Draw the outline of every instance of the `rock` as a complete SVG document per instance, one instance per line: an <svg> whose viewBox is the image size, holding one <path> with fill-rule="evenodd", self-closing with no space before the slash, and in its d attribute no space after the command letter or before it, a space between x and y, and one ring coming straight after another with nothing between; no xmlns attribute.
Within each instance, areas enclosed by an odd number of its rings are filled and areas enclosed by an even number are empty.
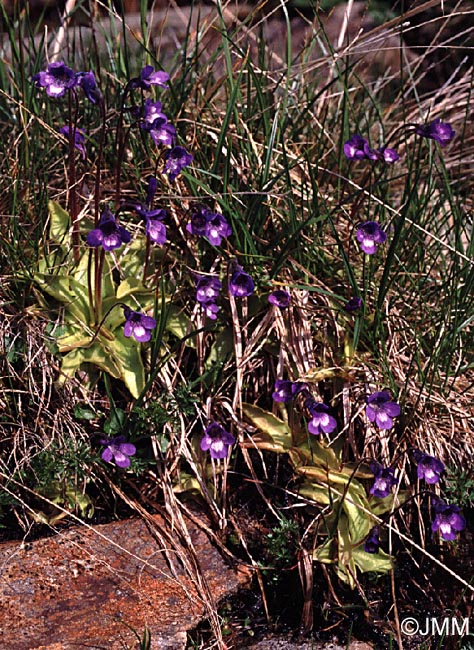
<svg viewBox="0 0 474 650"><path fill-rule="evenodd" d="M188 523L188 528L201 572L186 569L178 558L180 548L159 516L150 516L148 521L134 519L93 527L75 527L59 534L30 543L5 543L0 545L0 562L2 577L0 585L0 647L10 650L68 650L97 647L113 650L134 648L146 629L151 633L151 650L184 650L188 631L195 626L207 613L203 594L208 592L215 603L234 592L248 580L248 574L229 568L201 530ZM192 552L184 563L195 566Z"/></svg>

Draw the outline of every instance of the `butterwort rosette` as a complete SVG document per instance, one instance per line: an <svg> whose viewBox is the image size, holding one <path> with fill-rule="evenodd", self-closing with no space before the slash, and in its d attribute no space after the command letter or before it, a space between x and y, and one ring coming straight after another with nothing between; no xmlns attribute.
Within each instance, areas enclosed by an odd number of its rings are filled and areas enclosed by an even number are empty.
<svg viewBox="0 0 474 650"><path fill-rule="evenodd" d="M100 443L106 447L101 454L101 458L106 462L113 463L121 468L127 468L131 465L130 456L136 455L136 446L126 441L125 436L121 435L111 438L104 438L100 440Z"/></svg>
<svg viewBox="0 0 474 650"><path fill-rule="evenodd" d="M109 251L119 248L122 244L130 242L131 236L129 232L123 227L118 225L115 216L107 206L100 216L99 224L97 228L90 231L87 236L87 244L92 247L102 246L105 251Z"/></svg>
<svg viewBox="0 0 474 650"><path fill-rule="evenodd" d="M64 96L67 91L72 89L78 84L78 80L74 71L62 62L51 62L47 67L46 71L42 71L34 75L32 78L37 87L45 88L47 95L51 97L56 98Z"/></svg>
<svg viewBox="0 0 474 650"><path fill-rule="evenodd" d="M184 147L180 146L176 146L165 153L165 167L164 165L163 173L168 175L170 181L174 181L184 168L190 165L193 159L192 154L188 153Z"/></svg>
<svg viewBox="0 0 474 650"><path fill-rule="evenodd" d="M374 475L374 482L370 490L370 494L378 498L384 498L389 495L393 486L397 484L398 480L394 474L394 469L389 467L384 467L376 461L372 461L370 465L372 471Z"/></svg>
<svg viewBox="0 0 474 650"><path fill-rule="evenodd" d="M133 310L125 306L123 309L125 318L124 331L124 336L128 338L132 336L139 342L150 342L152 330L156 328L156 320L152 317L146 315L141 312Z"/></svg>
<svg viewBox="0 0 474 650"><path fill-rule="evenodd" d="M253 293L255 288L254 281L248 273L244 272L242 267L236 263L229 282L229 290L232 296L239 298L248 297Z"/></svg>
<svg viewBox="0 0 474 650"><path fill-rule="evenodd" d="M433 532L439 532L443 540L448 541L454 541L458 533L465 529L466 525L466 520L461 514L460 508L454 504L448 504L438 498L433 498L433 508L435 512L435 517L431 526Z"/></svg>
<svg viewBox="0 0 474 650"><path fill-rule="evenodd" d="M268 302L282 310L288 308L290 301L290 294L286 291L281 289L277 289L270 293L268 297Z"/></svg>
<svg viewBox="0 0 474 650"><path fill-rule="evenodd" d="M358 226L356 233L356 238L363 252L370 255L376 253L378 246L386 241L387 237L386 233L378 223L374 221L368 221Z"/></svg>
<svg viewBox="0 0 474 650"><path fill-rule="evenodd" d="M415 132L416 134L426 138L431 139L437 142L442 146L444 146L450 142L455 136L455 132L449 123L442 122L439 118L427 124L415 126Z"/></svg>
<svg viewBox="0 0 474 650"><path fill-rule="evenodd" d="M372 554L378 553L380 545L379 532L379 526L374 526L370 531L366 539L364 544L364 548L365 552Z"/></svg>
<svg viewBox="0 0 474 650"><path fill-rule="evenodd" d="M309 412L312 418L308 423L308 431L314 435L328 434L334 431L337 426L337 422L334 417L329 414L329 407L325 404L317 401L312 398L308 398L305 402L305 405Z"/></svg>
<svg viewBox="0 0 474 650"><path fill-rule="evenodd" d="M418 479L423 480L429 484L436 484L440 479L442 474L445 470L445 465L438 459L419 450L415 450L413 454L415 461L417 464L417 473Z"/></svg>
<svg viewBox="0 0 474 650"><path fill-rule="evenodd" d="M380 391L374 393L367 397L366 415L369 421L376 424L381 429L387 430L393 428L393 418L399 416L401 411L399 404L392 401L390 394L386 391Z"/></svg>
<svg viewBox="0 0 474 650"><path fill-rule="evenodd" d="M201 440L200 445L201 450L205 451L209 451L211 458L216 459L222 459L227 457L229 447L235 443L235 439L233 435L228 432L221 426L217 423L213 421L205 430L204 435Z"/></svg>

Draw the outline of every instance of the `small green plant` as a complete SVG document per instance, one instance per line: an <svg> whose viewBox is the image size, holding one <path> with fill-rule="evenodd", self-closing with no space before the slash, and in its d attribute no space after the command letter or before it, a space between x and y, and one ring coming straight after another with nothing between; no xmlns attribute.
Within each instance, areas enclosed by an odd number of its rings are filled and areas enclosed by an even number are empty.
<svg viewBox="0 0 474 650"><path fill-rule="evenodd" d="M66 517L72 512L86 519L91 518L94 513L94 506L86 490L91 480L90 467L97 458L86 441L66 439L61 442L54 440L43 449L32 455L27 469L19 470L19 478L38 496L35 505L29 512L34 521L40 523L55 524Z"/></svg>
<svg viewBox="0 0 474 650"><path fill-rule="evenodd" d="M462 507L466 508L470 508L474 507L474 475L471 471L463 469L462 467L448 466L447 471L446 482L445 489L449 499L457 503Z"/></svg>
<svg viewBox="0 0 474 650"><path fill-rule="evenodd" d="M265 544L269 559L276 568L288 566L294 562L296 553L298 546L298 542L299 528L297 522L283 517L275 527L265 537Z"/></svg>

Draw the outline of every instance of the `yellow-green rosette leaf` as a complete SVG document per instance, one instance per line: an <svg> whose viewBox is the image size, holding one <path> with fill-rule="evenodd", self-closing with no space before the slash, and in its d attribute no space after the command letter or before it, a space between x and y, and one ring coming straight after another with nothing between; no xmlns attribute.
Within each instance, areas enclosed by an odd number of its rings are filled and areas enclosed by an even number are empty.
<svg viewBox="0 0 474 650"><path fill-rule="evenodd" d="M70 217L67 211L62 208L61 205L54 201L48 201L49 221L49 236L52 241L57 244L61 245L69 231L70 225Z"/></svg>
<svg viewBox="0 0 474 650"><path fill-rule="evenodd" d="M361 572L365 572L388 573L393 567L393 558L380 549L379 549L378 553L367 553L364 549L363 543L361 546L354 548L352 552L354 561Z"/></svg>
<svg viewBox="0 0 474 650"><path fill-rule="evenodd" d="M257 406L245 403L243 405L243 411L246 416L258 430L252 436L252 441L244 444L255 446L262 449L279 453L286 453L292 446L292 436L288 425L271 413L264 410Z"/></svg>

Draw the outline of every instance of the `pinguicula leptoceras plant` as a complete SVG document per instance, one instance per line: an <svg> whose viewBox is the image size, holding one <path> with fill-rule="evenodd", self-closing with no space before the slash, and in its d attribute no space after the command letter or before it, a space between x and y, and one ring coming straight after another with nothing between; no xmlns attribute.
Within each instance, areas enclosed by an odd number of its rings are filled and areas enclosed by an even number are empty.
<svg viewBox="0 0 474 650"><path fill-rule="evenodd" d="M95 225L97 226L99 207L99 194L101 161L102 151L105 134L105 109L102 95L99 89L93 72L75 72L63 62L59 61L50 63L45 70L34 75L32 79L36 86L45 89L47 95L52 98L61 98L66 95L68 100L68 124L60 130L68 139L69 143L68 188L68 205L72 223L72 241L74 258L77 264L80 257L79 214L76 181L76 172L74 152L75 148L79 150L83 158L85 157L83 134L78 128L75 110L77 103L76 87L80 87L91 103L99 105L102 117L103 126L96 171L95 214Z"/></svg>
<svg viewBox="0 0 474 650"><path fill-rule="evenodd" d="M68 120L59 130L69 141L68 212L52 201L50 205L51 233L61 231L62 240L53 235L54 243L62 246L66 256L72 248L74 260L69 266L63 265L61 272L53 271L48 257L42 261L37 280L48 295L65 302L65 335L60 335L59 352L65 354L63 366L64 377L71 376L86 361L123 380L136 398L145 385L143 360L140 356L140 347L129 343L128 338L143 344L149 341L157 322L148 312L156 302L156 289L147 288L147 268L151 245L164 245L167 240L166 224L167 212L162 207L152 205L159 182L155 175L148 179L145 200L122 199L120 191L120 181L126 141L122 124L127 110L134 119L129 128L139 127L159 148L157 171L174 181L182 169L192 161L192 156L182 147L175 146L176 132L164 112L162 103L149 96L155 88L167 89L169 76L148 66L126 84L121 96L121 107L116 125L115 196L100 205L100 198L104 193L101 183L102 156L107 130L111 121L106 122L104 99L92 71L75 72L63 62L55 62L33 77L34 83L56 101L68 100ZM94 220L85 239L86 249L81 249L78 215L79 197L76 193L76 165L81 158L85 162L96 159L94 202ZM102 124L95 156L86 156L86 136L79 115L79 95L82 91L91 104L99 106ZM121 222L125 213L137 215L144 223L146 248L142 282L135 276L144 256L139 234L132 242L132 232ZM214 229L209 236L216 237L215 228L225 236L229 233L224 222L210 224ZM207 300L205 308L209 316L215 318L218 307ZM56 275L53 289L47 289L47 274ZM123 308L124 320L110 312L117 308ZM72 247L66 242L67 233L72 233ZM125 110L125 103L133 105ZM95 138L89 140L94 147ZM123 322L123 333L119 329Z"/></svg>
<svg viewBox="0 0 474 650"><path fill-rule="evenodd" d="M162 173L167 174L170 181L174 181L181 171L192 162L193 156L182 146L174 146L176 131L175 127L169 123L161 102L154 102L148 98L140 106L134 105L128 109L132 116L138 119L138 124L144 131L148 132L157 146L171 146L172 150L167 150L162 154L165 161ZM143 96L143 92L151 92L154 86L164 89L168 89L169 74L162 71L154 71L153 66L147 65L141 70L140 75L129 80L123 92L117 132L117 157L118 161L116 177L116 201L118 205L120 198L120 170L125 150L125 139L123 135L123 122L126 100L129 94L136 90L140 90Z"/></svg>

